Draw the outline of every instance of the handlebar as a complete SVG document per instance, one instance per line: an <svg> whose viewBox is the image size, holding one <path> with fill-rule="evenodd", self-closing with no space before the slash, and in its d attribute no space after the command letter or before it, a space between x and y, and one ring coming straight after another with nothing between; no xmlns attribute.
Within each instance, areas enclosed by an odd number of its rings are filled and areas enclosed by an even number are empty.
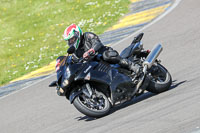
<svg viewBox="0 0 200 133"><path fill-rule="evenodd" d="M85 58L81 57L79 60L79 62L85 62L83 61L87 62L95 58L98 54L98 53L93 54L92 52L89 53L90 57L91 58Z"/></svg>

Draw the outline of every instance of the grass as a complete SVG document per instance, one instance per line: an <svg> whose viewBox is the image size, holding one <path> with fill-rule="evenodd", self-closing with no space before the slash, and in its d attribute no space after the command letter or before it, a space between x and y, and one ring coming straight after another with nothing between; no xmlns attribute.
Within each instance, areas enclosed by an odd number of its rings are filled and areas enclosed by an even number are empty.
<svg viewBox="0 0 200 133"><path fill-rule="evenodd" d="M66 54L67 46L65 42L62 37L65 28L72 23L79 25L83 31L91 31L97 34L101 34L119 20L120 17L124 15L124 13L128 12L128 5L130 4L129 0L109 0L105 1L99 0L5 0L0 2L0 71L0 85L6 84L10 81L34 70L46 65L57 58L60 55Z"/></svg>

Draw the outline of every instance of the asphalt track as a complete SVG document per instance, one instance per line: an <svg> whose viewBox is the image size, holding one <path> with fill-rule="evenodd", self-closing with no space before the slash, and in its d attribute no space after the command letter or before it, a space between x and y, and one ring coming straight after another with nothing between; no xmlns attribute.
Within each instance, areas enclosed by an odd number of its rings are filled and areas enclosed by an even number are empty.
<svg viewBox="0 0 200 133"><path fill-rule="evenodd" d="M199 88L200 82L200 73L199 69L200 59L199 55L200 49L200 27L199 23L200 13L200 1L194 0L182 0L177 7L163 18L149 27L143 30L145 34L143 41L145 48L152 48L157 43L163 44L164 50L159 58L163 61L162 64L166 66L172 75L173 79L173 84L170 90L161 94L157 95L151 93L147 93L128 103L121 107L115 108L108 116L98 119L91 119L81 114L64 98L57 96L54 88L47 88L48 84L56 78L54 75L34 85L28 87L16 93L0 99L0 132L3 133L55 133L68 133L72 132L77 133L84 133L111 132L118 133L122 132L127 133L158 133L156 132L165 133L200 133L200 92ZM120 45L113 46L120 51L130 43L134 35L132 35L125 40L120 42Z"/></svg>

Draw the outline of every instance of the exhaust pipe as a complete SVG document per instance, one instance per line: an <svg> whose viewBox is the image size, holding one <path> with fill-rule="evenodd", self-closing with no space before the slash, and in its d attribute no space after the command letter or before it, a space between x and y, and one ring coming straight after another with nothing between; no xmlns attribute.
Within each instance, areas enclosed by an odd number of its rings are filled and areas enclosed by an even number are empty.
<svg viewBox="0 0 200 133"><path fill-rule="evenodd" d="M154 63L156 59L159 55L163 49L161 44L159 44L155 46L154 47L153 49L147 57L145 61L144 60L143 65L146 69L147 66L147 70L148 68L149 70Z"/></svg>
<svg viewBox="0 0 200 133"><path fill-rule="evenodd" d="M138 83L136 87L136 91L139 89L143 82L148 68L149 69L150 69L161 52L162 50L163 49L161 44L159 44L155 46L154 47L153 49L147 57L146 59L143 63L143 68L144 66L143 71L144 75Z"/></svg>

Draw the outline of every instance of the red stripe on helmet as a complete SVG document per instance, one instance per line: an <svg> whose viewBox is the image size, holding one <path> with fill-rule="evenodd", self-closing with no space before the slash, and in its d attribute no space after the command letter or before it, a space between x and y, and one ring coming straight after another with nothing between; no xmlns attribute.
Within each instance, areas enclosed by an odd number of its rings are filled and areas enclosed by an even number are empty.
<svg viewBox="0 0 200 133"><path fill-rule="evenodd" d="M65 30L65 34L68 36L71 30L74 28L76 29L76 26L77 25L73 24L71 25Z"/></svg>

